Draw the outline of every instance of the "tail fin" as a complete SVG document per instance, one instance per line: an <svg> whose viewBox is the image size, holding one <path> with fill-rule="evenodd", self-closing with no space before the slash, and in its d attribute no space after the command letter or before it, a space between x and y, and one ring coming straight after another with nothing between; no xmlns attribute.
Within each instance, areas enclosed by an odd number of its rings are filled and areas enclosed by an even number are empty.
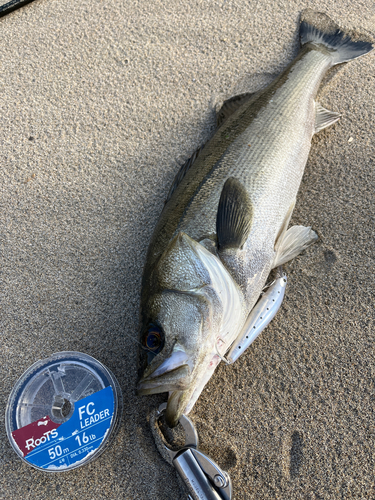
<svg viewBox="0 0 375 500"><path fill-rule="evenodd" d="M309 10L307 14L308 19L302 20L300 27L300 41L302 46L309 43L316 45L324 45L332 54L333 65L349 61L367 53L373 49L373 45L371 42L362 40L354 41L348 34L344 32L325 14L313 12Z"/></svg>

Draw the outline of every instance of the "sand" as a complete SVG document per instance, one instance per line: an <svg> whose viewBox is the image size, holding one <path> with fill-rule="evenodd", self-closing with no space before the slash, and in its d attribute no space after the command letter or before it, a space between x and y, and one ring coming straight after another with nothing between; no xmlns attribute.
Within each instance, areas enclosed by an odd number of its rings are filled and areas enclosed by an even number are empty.
<svg viewBox="0 0 375 500"><path fill-rule="evenodd" d="M211 136L215 121L215 104L262 77L253 75L279 73L297 53L298 18L305 6L326 12L340 25L374 35L375 12L370 2L328 1L249 2L244 0L160 1L37 0L0 20L0 177L0 247L1 251L0 300L1 379L0 396L0 499L138 499L177 500L181 494L174 469L162 459L155 446L148 422L149 415L165 396L136 397L136 345L141 277L149 241L178 166ZM375 61L375 52L333 71L318 95L322 106L342 113L341 122L315 136L292 222L312 226L320 236L319 242L286 266L289 281L283 308L268 328L233 366L220 366L191 413L200 435L201 448L232 475L235 499L359 499L375 497L374 470L374 269ZM44 474L24 464L9 446L3 422L8 395L21 374L34 362L62 350L82 351L95 357L115 372L123 391L124 410L121 428L110 449L89 465L65 474Z"/></svg>

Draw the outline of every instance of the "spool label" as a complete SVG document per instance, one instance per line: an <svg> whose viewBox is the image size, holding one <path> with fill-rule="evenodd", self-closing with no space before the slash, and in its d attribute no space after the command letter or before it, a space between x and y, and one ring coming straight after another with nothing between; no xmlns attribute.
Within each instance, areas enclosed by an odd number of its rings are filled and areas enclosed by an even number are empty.
<svg viewBox="0 0 375 500"><path fill-rule="evenodd" d="M28 462L42 469L61 470L84 461L99 448L110 429L114 413L114 396L112 387L109 386L75 403L73 415L68 421L60 425L53 422L47 416L24 427L12 432L13 437Z"/></svg>
<svg viewBox="0 0 375 500"><path fill-rule="evenodd" d="M61 425L56 423L55 423L47 416L36 421L32 423L12 432L12 436L18 447L25 456L42 443L48 442L52 439L51 435L55 429Z"/></svg>

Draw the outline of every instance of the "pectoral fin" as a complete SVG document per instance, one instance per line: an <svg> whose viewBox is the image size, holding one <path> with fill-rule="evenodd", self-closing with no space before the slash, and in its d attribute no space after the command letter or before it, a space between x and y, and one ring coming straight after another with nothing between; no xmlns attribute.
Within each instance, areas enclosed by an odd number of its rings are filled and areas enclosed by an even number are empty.
<svg viewBox="0 0 375 500"><path fill-rule="evenodd" d="M339 113L330 111L326 109L317 102L315 102L315 108L316 112L315 121L315 133L317 133L325 128L326 128L333 124L339 120L341 116Z"/></svg>
<svg viewBox="0 0 375 500"><path fill-rule="evenodd" d="M281 236L281 240L278 245L272 268L277 267L287 262L295 257L318 239L317 235L310 227L298 226L294 226L289 229Z"/></svg>
<svg viewBox="0 0 375 500"><path fill-rule="evenodd" d="M250 232L253 215L253 208L249 197L244 186L236 179L232 177L225 182L221 195L218 208L216 226L217 231L218 249L220 251L232 248L237 249L241 249L246 241Z"/></svg>

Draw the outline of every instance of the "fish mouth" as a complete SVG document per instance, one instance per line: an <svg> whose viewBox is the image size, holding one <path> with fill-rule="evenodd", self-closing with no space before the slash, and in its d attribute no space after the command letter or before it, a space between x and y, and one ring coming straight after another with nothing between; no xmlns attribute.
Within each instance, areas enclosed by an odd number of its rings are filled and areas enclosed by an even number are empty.
<svg viewBox="0 0 375 500"><path fill-rule="evenodd" d="M147 377L141 379L137 387L137 391L138 395L150 395L173 391L184 391L191 385L191 378L190 367L186 364L183 365L159 375L154 375L155 372L159 372L157 368L154 373L153 373Z"/></svg>
<svg viewBox="0 0 375 500"><path fill-rule="evenodd" d="M203 374L200 378L194 367L194 363L191 357L182 349L177 348L173 350L171 355L165 359L157 367L149 365L146 369L143 377L139 382L137 388L138 395L151 395L168 392L168 398L167 407L165 411L165 422L171 428L175 427L178 423L181 417L186 411L190 411L189 405L193 397L197 398L210 376L209 374L207 381L205 375L207 370L203 370ZM210 353L200 360L200 366L209 368L212 357L212 353L210 349Z"/></svg>
<svg viewBox="0 0 375 500"><path fill-rule="evenodd" d="M137 388L139 395L149 395L166 392L184 390L189 387L191 380L191 372L188 354L183 349L175 348L170 356L163 361L160 365L155 368L150 365L146 370L143 377L139 382Z"/></svg>

